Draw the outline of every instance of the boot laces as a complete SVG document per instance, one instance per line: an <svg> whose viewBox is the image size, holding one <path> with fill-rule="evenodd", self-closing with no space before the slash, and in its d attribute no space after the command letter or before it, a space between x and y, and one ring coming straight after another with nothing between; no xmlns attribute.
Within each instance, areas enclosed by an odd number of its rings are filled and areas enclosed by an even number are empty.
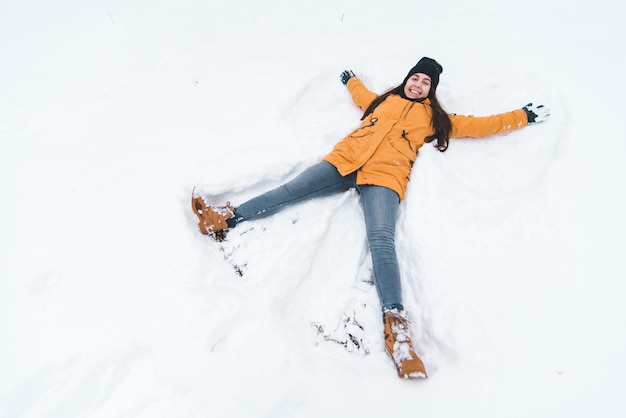
<svg viewBox="0 0 626 418"><path fill-rule="evenodd" d="M413 349L409 333L408 320L403 315L398 312L393 312L389 315L390 327L394 340L393 353L392 355L394 359L398 364L405 360L409 360L414 358Z"/></svg>

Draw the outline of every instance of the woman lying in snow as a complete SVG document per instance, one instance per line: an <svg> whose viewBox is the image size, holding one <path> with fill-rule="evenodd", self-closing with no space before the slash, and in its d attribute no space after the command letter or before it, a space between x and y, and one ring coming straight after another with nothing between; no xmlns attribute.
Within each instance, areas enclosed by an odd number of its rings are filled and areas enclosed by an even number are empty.
<svg viewBox="0 0 626 418"><path fill-rule="evenodd" d="M347 87L355 104L364 111L361 126L337 144L330 154L289 182L234 207L229 204L220 207L208 206L201 197L192 197L192 208L198 217L200 233L222 240L228 230L245 221L266 217L279 211L287 206L321 196L356 188L360 194L370 252L372 257L374 278L382 309L386 350L394 361L399 376L405 378L426 378L425 366L414 351L410 337L407 316L403 307L400 273L395 246L395 229L398 207L404 196L411 169L420 147L425 143L432 143L441 153L447 149L449 137L481 137L506 132L548 119L549 110L541 105L528 104L521 109L485 117L464 116L446 113L438 102L436 91L443 68L433 59L424 56L409 72L401 84L381 95L370 92L350 69L341 73L341 80Z"/></svg>

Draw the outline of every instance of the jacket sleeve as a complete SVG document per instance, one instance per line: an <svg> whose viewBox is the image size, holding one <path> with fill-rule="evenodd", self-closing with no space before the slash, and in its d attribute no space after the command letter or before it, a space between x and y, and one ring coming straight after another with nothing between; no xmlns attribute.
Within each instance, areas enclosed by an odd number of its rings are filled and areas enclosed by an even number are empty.
<svg viewBox="0 0 626 418"><path fill-rule="evenodd" d="M478 138L496 134L510 131L527 126L527 117L524 109L520 109L513 111L489 116L479 117L450 114L450 118L452 123L452 128L450 136L455 138L468 137Z"/></svg>
<svg viewBox="0 0 626 418"><path fill-rule="evenodd" d="M378 95L375 93L367 89L361 81L357 77L353 77L348 80L347 86L350 93L354 102L357 106L363 110L365 110Z"/></svg>

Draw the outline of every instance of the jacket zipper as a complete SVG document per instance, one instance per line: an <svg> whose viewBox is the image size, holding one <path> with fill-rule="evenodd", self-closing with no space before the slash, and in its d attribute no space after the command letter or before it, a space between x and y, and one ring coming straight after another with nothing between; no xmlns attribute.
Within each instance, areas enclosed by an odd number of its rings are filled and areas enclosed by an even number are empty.
<svg viewBox="0 0 626 418"><path fill-rule="evenodd" d="M408 131L407 133L404 129L402 132L402 138L404 138L407 142L411 150L411 151L416 152L413 148L410 139L408 137Z"/></svg>
<svg viewBox="0 0 626 418"><path fill-rule="evenodd" d="M413 106L416 103L411 103L404 116L404 119L406 119Z"/></svg>
<svg viewBox="0 0 626 418"><path fill-rule="evenodd" d="M377 117L373 117L370 121L370 125L362 126L361 129L364 128L373 127L376 123L378 120L378 118Z"/></svg>

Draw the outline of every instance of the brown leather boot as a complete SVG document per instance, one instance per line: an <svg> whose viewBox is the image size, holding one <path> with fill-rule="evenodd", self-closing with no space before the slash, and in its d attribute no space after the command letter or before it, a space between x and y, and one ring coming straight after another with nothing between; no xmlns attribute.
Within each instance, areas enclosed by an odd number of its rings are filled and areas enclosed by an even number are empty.
<svg viewBox="0 0 626 418"><path fill-rule="evenodd" d="M191 204L192 209L200 221L198 225L200 232L204 235L213 235L219 240L225 236L225 232L229 227L226 220L234 217L234 208L229 202L224 206L214 207L216 206L208 206L201 197L194 197L192 192Z"/></svg>
<svg viewBox="0 0 626 418"><path fill-rule="evenodd" d="M426 378L427 376L424 364L414 351L409 334L408 320L404 311L396 309L392 309L384 312L384 332L386 351L390 355L396 366L399 378Z"/></svg>

